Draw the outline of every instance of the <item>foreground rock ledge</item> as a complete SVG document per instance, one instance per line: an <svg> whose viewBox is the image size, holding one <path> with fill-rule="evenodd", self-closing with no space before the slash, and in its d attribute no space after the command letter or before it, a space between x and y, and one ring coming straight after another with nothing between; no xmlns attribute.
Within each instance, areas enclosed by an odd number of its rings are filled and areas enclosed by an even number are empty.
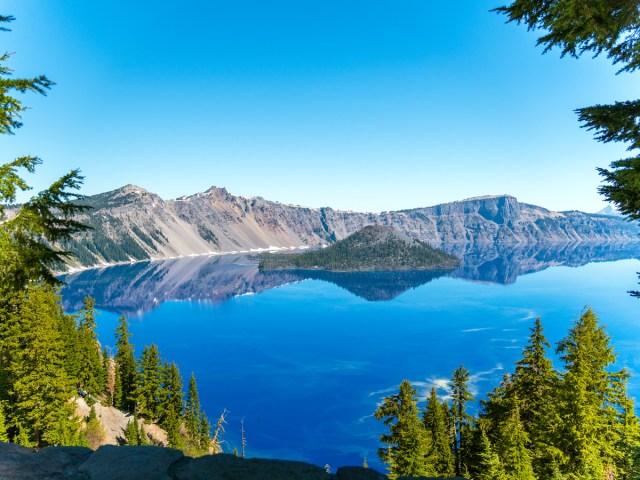
<svg viewBox="0 0 640 480"><path fill-rule="evenodd" d="M181 451L162 447L120 447L105 445L95 451L82 447L48 447L38 451L8 443L0 443L0 479L5 480L150 480L312 480L387 480L386 476L374 470L357 467L342 467L334 474L327 474L323 468L302 462L262 459L244 459L226 454L205 456L194 459L184 456ZM409 476L399 478L409 480ZM427 480L426 476L418 480Z"/></svg>

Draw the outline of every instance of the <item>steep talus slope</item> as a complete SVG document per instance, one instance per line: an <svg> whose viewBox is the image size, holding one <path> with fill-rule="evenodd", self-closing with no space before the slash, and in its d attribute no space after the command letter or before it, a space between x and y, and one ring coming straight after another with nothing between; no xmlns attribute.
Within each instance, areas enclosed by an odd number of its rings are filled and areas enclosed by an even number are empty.
<svg viewBox="0 0 640 480"><path fill-rule="evenodd" d="M330 208L307 208L268 201L259 197L249 198L231 195L225 189L213 187L205 192L172 200L165 200L139 187L128 185L120 189L87 198L85 202L95 208L79 218L93 227L92 231L78 235L65 246L78 255L79 263L85 265L155 258L164 258L276 247L311 246L330 243L344 238L368 225L389 225L414 238L436 245L456 243L485 244L491 243L512 244L547 242L637 242L640 229L637 225L616 217L575 212L553 212L543 208L518 202L515 198L507 195L482 197L430 207L378 214L337 211Z"/></svg>

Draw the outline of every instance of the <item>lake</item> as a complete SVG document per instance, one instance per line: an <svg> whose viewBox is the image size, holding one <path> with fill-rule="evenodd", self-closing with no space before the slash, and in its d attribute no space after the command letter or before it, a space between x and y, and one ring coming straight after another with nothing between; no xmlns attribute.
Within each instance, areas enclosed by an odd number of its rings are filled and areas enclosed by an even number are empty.
<svg viewBox="0 0 640 480"><path fill-rule="evenodd" d="M102 344L113 346L118 315L126 313L137 353L152 342L157 344L165 360L177 362L186 381L193 370L198 382L202 404L213 424L224 408L228 410L224 450L240 449L240 421L244 418L248 456L302 460L323 466L361 465L365 455L371 467L384 471L377 458L378 437L385 427L371 416L381 398L396 391L402 379L409 379L424 398L433 384L442 396L447 394L447 380L461 363L471 370L471 388L479 399L498 382L519 358L535 317L540 316L550 343L558 342L587 305L593 308L607 326L620 363L631 371L630 392L640 399L640 299L632 298L626 291L638 288L640 245L580 245L447 247L463 258L463 266L452 272L424 272L343 274L322 272L258 272L255 259L245 256L217 256L137 263L74 273L63 278L69 283L62 291L66 311L76 311L87 293L93 295L99 308L98 333Z"/></svg>

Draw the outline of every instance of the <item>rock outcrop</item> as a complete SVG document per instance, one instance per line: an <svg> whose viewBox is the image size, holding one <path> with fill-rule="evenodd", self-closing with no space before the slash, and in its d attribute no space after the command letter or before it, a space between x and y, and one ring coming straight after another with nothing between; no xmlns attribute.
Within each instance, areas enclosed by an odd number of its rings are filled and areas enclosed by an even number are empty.
<svg viewBox="0 0 640 480"><path fill-rule="evenodd" d="M383 213L364 213L337 211L330 208L307 208L268 201L261 198L248 198L231 195L224 189L214 187L200 194L165 201L158 196L139 187L129 185L117 190L89 197L84 202L94 209L78 218L92 227L92 231L77 235L65 247L77 254L79 264L86 265L156 258L165 258L223 252L329 244L344 238L368 225L384 225L391 226L411 237L436 246L447 244L513 244L585 242L630 242L639 240L640 226L617 217L579 212L555 212L520 202L508 195L482 197L425 208Z"/></svg>
<svg viewBox="0 0 640 480"><path fill-rule="evenodd" d="M38 451L12 444L0 443L0 479L5 480L162 480L386 480L387 476L373 470L356 467L339 468L335 474L327 473L323 468L302 462L264 459L245 459L225 454L203 456L195 459L184 456L180 450L157 447L126 447L104 446L95 451L82 447L48 447Z"/></svg>

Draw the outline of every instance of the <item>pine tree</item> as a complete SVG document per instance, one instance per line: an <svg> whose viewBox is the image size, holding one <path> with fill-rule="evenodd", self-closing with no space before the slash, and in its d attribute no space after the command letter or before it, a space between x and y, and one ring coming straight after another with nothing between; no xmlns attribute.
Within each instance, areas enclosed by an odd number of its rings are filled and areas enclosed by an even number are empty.
<svg viewBox="0 0 640 480"><path fill-rule="evenodd" d="M439 402L435 387L432 388L423 413L423 421L427 432L430 437L431 450L427 456L431 459L434 467L435 475L445 477L454 475L454 457L451 448L451 441L447 423L447 412Z"/></svg>
<svg viewBox="0 0 640 480"><path fill-rule="evenodd" d="M139 428L137 420L133 416L127 425L124 431L124 444L130 446L135 446L140 444L140 439Z"/></svg>
<svg viewBox="0 0 640 480"><path fill-rule="evenodd" d="M101 423L98 419L95 411L95 407L92 405L90 412L87 422L85 433L84 432L85 439L89 447L95 450L98 447L103 444L106 434L103 427Z"/></svg>
<svg viewBox="0 0 640 480"><path fill-rule="evenodd" d="M78 341L77 345L80 361L80 366L77 377L78 385L85 390L95 396L102 394L104 387L105 375L102 362L100 346L98 340L96 332L95 311L95 300L89 296L84 299L84 308L79 312L78 333Z"/></svg>
<svg viewBox="0 0 640 480"><path fill-rule="evenodd" d="M464 458L466 454L465 449L465 439L469 438L471 425L470 421L470 417L467 413L466 406L469 401L473 400L473 396L468 389L468 384L470 373L462 364L454 373L452 379L452 404L451 408L454 430L454 436L453 449L455 460L455 475L462 476L466 469Z"/></svg>
<svg viewBox="0 0 640 480"><path fill-rule="evenodd" d="M187 394L187 397L184 409L184 415L185 427L187 432L191 438L198 438L200 408L200 404L196 381L193 371L190 378Z"/></svg>
<svg viewBox="0 0 640 480"><path fill-rule="evenodd" d="M512 411L506 423L501 428L500 437L496 446L496 450L503 464L506 478L510 480L535 480L536 477L533 470L531 454L527 447L529 440L528 436L520 419L519 409L516 407Z"/></svg>
<svg viewBox="0 0 640 480"><path fill-rule="evenodd" d="M169 410L177 420L181 419L183 414L183 407L182 378L176 363L165 363L163 367L163 384L161 396L161 405L159 411L161 417L167 417Z"/></svg>
<svg viewBox="0 0 640 480"><path fill-rule="evenodd" d="M104 386L103 390L106 396L105 403L108 405L114 405L115 399L116 368L114 359L111 355L110 356L105 346L102 355L104 378Z"/></svg>
<svg viewBox="0 0 640 480"><path fill-rule="evenodd" d="M8 442L9 440L8 434L7 431L5 415L4 410L2 403L0 403L0 442Z"/></svg>
<svg viewBox="0 0 640 480"><path fill-rule="evenodd" d="M474 480L508 480L499 457L494 451L488 438L484 431L481 430L481 445L478 454L480 461L477 468L479 473L474 478Z"/></svg>
<svg viewBox="0 0 640 480"><path fill-rule="evenodd" d="M132 412L135 410L135 405L137 382L136 362L134 352L134 347L130 342L131 335L128 331L127 317L123 316L119 320L119 325L116 329L116 347L117 349L115 358L116 370L115 380L116 402L116 407Z"/></svg>
<svg viewBox="0 0 640 480"><path fill-rule="evenodd" d="M168 446L172 448L180 449L184 448L184 442L180 434L180 420L175 414L174 410L169 410L167 413L164 424L164 427L167 432L167 436Z"/></svg>
<svg viewBox="0 0 640 480"><path fill-rule="evenodd" d="M606 370L615 360L615 355L609 343L609 338L592 310L588 309L581 316L558 346L557 351L566 366L558 392L561 409L561 429L556 439L556 446L566 453L566 458L560 467L564 474L587 478L602 478L616 457L616 444L618 440L616 429L616 408L610 408L615 402L612 380L616 375Z"/></svg>
<svg viewBox="0 0 640 480"><path fill-rule="evenodd" d="M198 430L198 446L200 450L204 453L208 453L212 441L211 436L211 426L205 413L202 410L199 415Z"/></svg>
<svg viewBox="0 0 640 480"><path fill-rule="evenodd" d="M159 416L160 407L162 400L163 370L159 352L154 343L150 346L144 348L138 364L138 374L137 387L135 395L138 412L149 420L156 421Z"/></svg>
<svg viewBox="0 0 640 480"><path fill-rule="evenodd" d="M617 412L618 438L615 450L617 455L615 459L616 470L619 478L626 480L640 478L640 429L639 420L635 413L633 401L628 395L627 390L627 382L629 375L624 369L619 378L615 378L614 389L615 403L618 407Z"/></svg>
<svg viewBox="0 0 640 480"><path fill-rule="evenodd" d="M429 468L425 460L425 455L430 450L429 440L423 424L419 419L417 403L417 392L411 385L409 381L405 380L400 384L399 393L385 398L374 414L375 419L382 420L389 429L389 433L381 435L380 440L388 446L379 449L378 454L381 460L387 464L390 478L395 478L399 476L415 476L428 475Z"/></svg>
<svg viewBox="0 0 640 480"><path fill-rule="evenodd" d="M64 315L57 296L51 287L42 284L29 286L18 298L14 297L13 313L4 317L0 323L2 352L1 356L4 360L2 365L9 388L4 393L10 440L22 442L26 445L40 447L52 444L66 444L78 441L79 424L69 400L73 394L72 382L64 369L64 351L59 329L59 324Z"/></svg>

